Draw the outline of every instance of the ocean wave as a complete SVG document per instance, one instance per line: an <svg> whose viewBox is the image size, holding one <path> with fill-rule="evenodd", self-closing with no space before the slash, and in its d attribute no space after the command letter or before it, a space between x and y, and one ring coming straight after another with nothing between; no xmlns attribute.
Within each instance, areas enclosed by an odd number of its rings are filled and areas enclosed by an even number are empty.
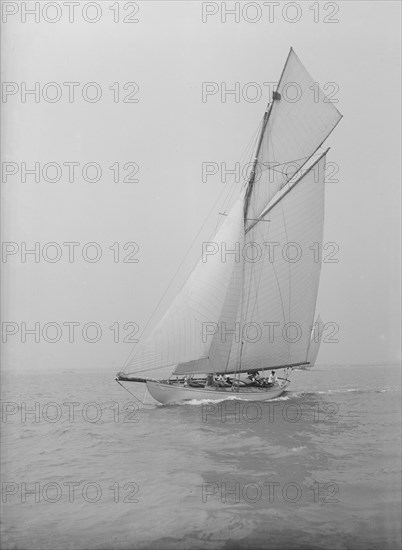
<svg viewBox="0 0 402 550"><path fill-rule="evenodd" d="M238 396L230 396L218 399L195 399L169 404L174 405L184 406L188 405L197 406L207 404L212 404L221 403L225 401L237 401L254 403L257 402L263 402L270 401L268 402L285 401L291 399L291 395L283 395L276 398L269 399L265 400L255 400L250 401L243 397Z"/></svg>
<svg viewBox="0 0 402 550"><path fill-rule="evenodd" d="M317 395L348 394L384 393L385 392L397 392L401 390L396 387L391 388L377 389L344 388L313 391L307 392L303 391L299 392L295 391L286 391L281 396L267 400L260 400L263 401L268 401L272 402L285 401L311 397L312 398ZM169 404L175 406L177 405L184 406L188 405L197 406L206 404L219 403L230 400L233 401L233 400L245 402L248 400L244 398L232 395L227 397L219 399L195 399ZM169 405L162 405L164 406L170 406Z"/></svg>
<svg viewBox="0 0 402 550"><path fill-rule="evenodd" d="M373 393L396 392L400 391L400 388L395 387L393 388L373 389L345 388L331 390L331 389L323 391L317 391L313 393L317 394L336 394L355 393L362 394Z"/></svg>
<svg viewBox="0 0 402 550"><path fill-rule="evenodd" d="M362 390L358 388L347 389L345 388L343 389L329 390L321 391L317 391L313 393L317 394L321 394L348 393L365 393L365 390Z"/></svg>
<svg viewBox="0 0 402 550"><path fill-rule="evenodd" d="M228 396L230 397L226 397L218 399L194 399L186 401L175 403L178 405L196 405L196 406L205 404L222 403L220 402L231 400L243 401L245 400L240 397L234 396Z"/></svg>

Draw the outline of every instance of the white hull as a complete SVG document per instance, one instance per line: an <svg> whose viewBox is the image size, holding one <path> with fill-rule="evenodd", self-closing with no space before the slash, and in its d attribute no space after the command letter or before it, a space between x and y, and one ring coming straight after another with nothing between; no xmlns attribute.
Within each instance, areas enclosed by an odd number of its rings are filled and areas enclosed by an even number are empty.
<svg viewBox="0 0 402 550"><path fill-rule="evenodd" d="M250 401L263 401L276 398L282 394L290 384L288 380L281 385L276 385L271 388L241 387L237 393L230 390L223 390L219 388L196 388L186 387L155 381L147 380L146 384L149 392L153 398L163 404L167 404L195 400L204 400L219 401L227 399L238 399Z"/></svg>

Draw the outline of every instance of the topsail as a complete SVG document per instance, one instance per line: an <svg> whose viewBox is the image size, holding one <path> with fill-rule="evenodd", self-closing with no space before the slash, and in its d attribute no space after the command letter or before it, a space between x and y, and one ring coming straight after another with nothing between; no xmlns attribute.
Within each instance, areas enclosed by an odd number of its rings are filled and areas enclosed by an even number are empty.
<svg viewBox="0 0 402 550"><path fill-rule="evenodd" d="M303 66L295 52L291 49L287 60L271 105L265 114L262 126L262 140L257 152L255 173L249 189L250 193L248 201L248 217L254 219L258 217L269 202L288 180L289 181L319 148L338 123L342 116L333 104L328 99Z"/></svg>

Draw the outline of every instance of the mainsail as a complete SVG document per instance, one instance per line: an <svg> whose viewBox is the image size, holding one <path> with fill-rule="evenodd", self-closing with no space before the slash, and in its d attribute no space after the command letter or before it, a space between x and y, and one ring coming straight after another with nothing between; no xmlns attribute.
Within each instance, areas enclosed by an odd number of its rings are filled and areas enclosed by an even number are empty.
<svg viewBox="0 0 402 550"><path fill-rule="evenodd" d="M287 193L283 194L281 200L274 201L271 208L266 209L267 213L261 221L254 224L245 236L245 247L255 251L255 261L244 261L244 290L239 319L242 330L242 350L240 371L275 367L307 362L307 354L315 311L321 265L316 259L314 249L322 245L324 215L324 184L325 154L323 154L305 175L300 178ZM236 371L237 356L233 353L227 370Z"/></svg>
<svg viewBox="0 0 402 550"><path fill-rule="evenodd" d="M324 189L326 151L313 160L314 155L341 118L341 114L322 92L291 49L272 102L264 116L253 169L247 184L213 240L217 252L201 259L165 314L145 342L139 345L127 368L137 373L167 368L170 374L240 372L308 363L309 359L310 339L316 305L321 265L314 252L322 246L324 213Z"/></svg>

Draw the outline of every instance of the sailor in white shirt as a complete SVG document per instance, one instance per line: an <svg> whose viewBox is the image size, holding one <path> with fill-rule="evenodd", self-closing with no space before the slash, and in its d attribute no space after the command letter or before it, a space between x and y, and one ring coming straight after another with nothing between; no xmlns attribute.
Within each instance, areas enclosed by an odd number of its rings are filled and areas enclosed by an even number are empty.
<svg viewBox="0 0 402 550"><path fill-rule="evenodd" d="M277 376L275 372L276 371L271 371L271 372L268 379L268 383L273 385L274 384L278 382Z"/></svg>

